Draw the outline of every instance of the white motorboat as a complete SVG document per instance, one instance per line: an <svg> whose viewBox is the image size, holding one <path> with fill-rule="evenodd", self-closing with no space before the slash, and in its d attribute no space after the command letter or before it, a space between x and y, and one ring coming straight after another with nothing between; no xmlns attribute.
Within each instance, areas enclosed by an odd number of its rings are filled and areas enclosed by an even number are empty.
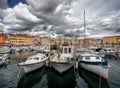
<svg viewBox="0 0 120 88"><path fill-rule="evenodd" d="M49 51L50 53L50 48L51 47L47 46L44 48L44 52L48 53Z"/></svg>
<svg viewBox="0 0 120 88"><path fill-rule="evenodd" d="M0 66L7 65L9 62L10 64L10 61L8 57L10 56L7 54L3 54L5 55L0 56Z"/></svg>
<svg viewBox="0 0 120 88"><path fill-rule="evenodd" d="M60 50L58 51L52 56L51 57L50 59L51 67L56 70L59 74L61 74L67 71L71 68L72 68L74 64L73 56L72 52L73 54L71 46L62 46L61 48L61 52Z"/></svg>
<svg viewBox="0 0 120 88"><path fill-rule="evenodd" d="M0 48L0 54L6 54L10 53L11 49L12 48L8 47L4 46L5 47Z"/></svg>
<svg viewBox="0 0 120 88"><path fill-rule="evenodd" d="M30 57L24 62L17 64L20 66L22 66L26 74L27 73L28 73L38 69L44 66L46 62L46 60L49 58L45 56L47 55L40 53L35 55L34 55Z"/></svg>
<svg viewBox="0 0 120 88"><path fill-rule="evenodd" d="M50 47L48 46L41 46L37 48L36 49L37 52L42 52L46 53L50 52Z"/></svg>
<svg viewBox="0 0 120 88"><path fill-rule="evenodd" d="M79 66L97 75L105 80L109 79L108 78L108 72L110 65L109 67L108 61L104 60L102 56L96 54L92 54L84 53L85 54L80 54L78 58L79 64Z"/></svg>
<svg viewBox="0 0 120 88"><path fill-rule="evenodd" d="M9 62L10 64L9 54L4 54L2 57L2 59L6 64L6 66Z"/></svg>
<svg viewBox="0 0 120 88"><path fill-rule="evenodd" d="M104 48L104 50L105 54L110 55L115 55L116 53L116 51L114 49L110 48Z"/></svg>
<svg viewBox="0 0 120 88"><path fill-rule="evenodd" d="M1 68L4 64L5 66L5 63L1 58L0 61L0 66Z"/></svg>

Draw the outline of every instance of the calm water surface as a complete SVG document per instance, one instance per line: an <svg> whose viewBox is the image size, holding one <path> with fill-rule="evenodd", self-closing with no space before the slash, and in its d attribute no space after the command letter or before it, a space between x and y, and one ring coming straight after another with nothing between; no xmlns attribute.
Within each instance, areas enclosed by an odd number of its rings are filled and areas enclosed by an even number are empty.
<svg viewBox="0 0 120 88"><path fill-rule="evenodd" d="M109 78L108 82L102 80L101 82L100 79L89 72L85 70L81 69L78 72L78 74L75 74L73 70L73 69L68 72L64 75L59 75L52 69L45 67L42 68L36 71L29 74L25 74L22 72L19 78L18 75L20 67L17 66L17 64L21 61L17 60L11 60L11 63L6 66L0 68L0 88L99 88L99 85L102 88L120 88L120 59L110 58L108 60L111 66L109 72Z"/></svg>

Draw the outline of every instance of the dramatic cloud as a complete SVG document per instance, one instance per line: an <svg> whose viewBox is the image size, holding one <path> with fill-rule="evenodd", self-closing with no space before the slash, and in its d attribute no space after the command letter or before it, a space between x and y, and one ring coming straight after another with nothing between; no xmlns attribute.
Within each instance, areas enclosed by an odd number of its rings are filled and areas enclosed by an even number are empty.
<svg viewBox="0 0 120 88"><path fill-rule="evenodd" d="M120 9L119 0L98 0L100 1L92 0L26 0L27 4L19 3L12 8L7 7L6 2L6 0L1 0L0 3L0 8L2 8L0 11L0 32L11 33L11 32L20 33L26 33L34 35L39 35L37 36L50 34L53 35L60 35L70 37L82 37L84 34L84 24L83 15L84 9L86 12L86 28L87 32L86 35L91 37L95 36L99 36L119 34L120 33L119 28L120 30Z"/></svg>
<svg viewBox="0 0 120 88"><path fill-rule="evenodd" d="M65 25L68 25L68 19L69 19L68 17L72 11L70 7L72 3L72 0L37 0L31 1L33 0L27 0L28 4L28 8L33 15L37 16L37 18L39 18L43 19L46 24L57 25L55 26L63 25L61 26ZM70 21L72 21L71 19Z"/></svg>
<svg viewBox="0 0 120 88"><path fill-rule="evenodd" d="M99 35L97 34L102 35L111 35L120 34L120 32L118 31L120 28L120 24L119 26L120 22L120 10L117 11L107 12L102 16L98 18L100 19L97 19L93 20L93 21L95 25L94 24L92 31L91 29L91 34L92 32L96 35Z"/></svg>
<svg viewBox="0 0 120 88"><path fill-rule="evenodd" d="M40 0L27 0L28 5L21 3L20 3L13 8L9 8L6 10L4 10L4 14L5 14L3 21L3 23L4 23L6 27L3 29L9 30L7 31L12 30L16 32L17 31L27 31L27 30L35 32L36 29L40 31L44 30L46 30L42 27L39 26L47 25L48 28L50 24L51 25L54 26L52 30L52 31L56 31L55 28L60 27L66 26L64 27L70 26L76 24L78 20L77 19L77 18L70 16L72 12L71 6L73 1L71 0ZM40 29L37 29L38 28Z"/></svg>

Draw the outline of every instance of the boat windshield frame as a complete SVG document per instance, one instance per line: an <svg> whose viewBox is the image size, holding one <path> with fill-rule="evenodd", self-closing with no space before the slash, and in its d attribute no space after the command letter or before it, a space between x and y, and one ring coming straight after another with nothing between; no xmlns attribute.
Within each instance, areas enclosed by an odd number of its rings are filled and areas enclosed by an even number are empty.
<svg viewBox="0 0 120 88"><path fill-rule="evenodd" d="M47 55L42 54L44 55L41 54L37 54L39 55L34 55L28 58L27 61L34 60L42 60L47 57L45 56ZM34 58L39 58L37 59Z"/></svg>
<svg viewBox="0 0 120 88"><path fill-rule="evenodd" d="M88 60L94 60L92 59L96 60L100 60L104 59L100 56L81 56L81 59Z"/></svg>

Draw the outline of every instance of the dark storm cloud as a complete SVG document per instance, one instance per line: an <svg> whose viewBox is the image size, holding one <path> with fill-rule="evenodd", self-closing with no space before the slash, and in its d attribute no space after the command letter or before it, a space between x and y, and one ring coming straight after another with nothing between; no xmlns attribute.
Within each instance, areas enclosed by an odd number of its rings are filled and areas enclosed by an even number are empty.
<svg viewBox="0 0 120 88"><path fill-rule="evenodd" d="M64 34L64 36L71 37L81 37L82 35L82 31L81 31L77 29L73 29L75 30L72 29L70 30L66 30Z"/></svg>
<svg viewBox="0 0 120 88"><path fill-rule="evenodd" d="M2 9L6 9L7 7L7 0L0 0L0 8Z"/></svg>
<svg viewBox="0 0 120 88"><path fill-rule="evenodd" d="M65 10L66 12L68 8L69 9L69 5L71 4L72 0L36 0L36 3L35 1L27 0L28 4L29 4L29 8L30 12L36 16L38 17L36 18L40 18L43 19L46 23L54 25L65 25L66 23L65 16L64 18L65 14ZM39 3L41 4L36 4ZM68 4L68 7L67 6Z"/></svg>
<svg viewBox="0 0 120 88"><path fill-rule="evenodd" d="M116 29L116 33L118 33L119 32L120 34L120 29Z"/></svg>

